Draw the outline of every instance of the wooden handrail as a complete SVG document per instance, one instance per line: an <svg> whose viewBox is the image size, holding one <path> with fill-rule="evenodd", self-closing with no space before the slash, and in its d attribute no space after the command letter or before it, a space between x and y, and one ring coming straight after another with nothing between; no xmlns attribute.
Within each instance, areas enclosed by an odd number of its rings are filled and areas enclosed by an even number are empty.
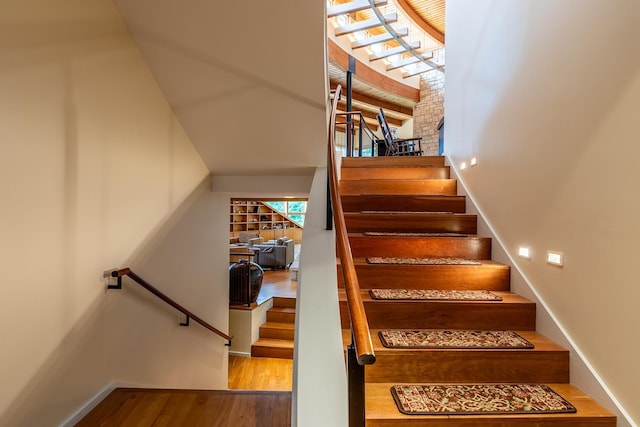
<svg viewBox="0 0 640 427"><path fill-rule="evenodd" d="M229 346L233 337L222 332L197 316L190 311L186 309L140 277L129 268L124 268L122 269L111 271L111 277L118 278L120 281L122 276L129 276L134 281L141 286L165 302L191 319L192 319L217 335L227 340Z"/></svg>
<svg viewBox="0 0 640 427"><path fill-rule="evenodd" d="M336 111L342 88L338 85L335 92L332 104L329 126L328 145L328 161L329 183L338 250L343 275L353 339L358 364L366 365L375 363L375 355L369 327L363 303L359 284L354 265L353 258L349 242L339 190L335 157L335 142L334 135L336 119Z"/></svg>

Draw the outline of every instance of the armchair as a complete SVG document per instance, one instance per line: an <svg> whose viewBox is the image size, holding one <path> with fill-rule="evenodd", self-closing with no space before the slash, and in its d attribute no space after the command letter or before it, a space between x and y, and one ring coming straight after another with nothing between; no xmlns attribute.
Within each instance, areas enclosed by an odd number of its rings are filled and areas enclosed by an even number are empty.
<svg viewBox="0 0 640 427"><path fill-rule="evenodd" d="M252 249L257 250L257 262L261 267L288 268L294 260L294 251L295 247L293 239L281 238L280 239L268 241L267 243L253 246Z"/></svg>

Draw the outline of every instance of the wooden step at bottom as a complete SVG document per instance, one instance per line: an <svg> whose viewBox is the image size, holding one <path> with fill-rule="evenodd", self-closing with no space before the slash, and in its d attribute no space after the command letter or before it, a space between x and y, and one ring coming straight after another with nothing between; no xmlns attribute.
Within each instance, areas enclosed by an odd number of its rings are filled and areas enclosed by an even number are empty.
<svg viewBox="0 0 640 427"><path fill-rule="evenodd" d="M400 383L369 383L365 385L366 401L366 427L389 427L393 426L406 427L434 426L469 427L487 426L498 427L528 427L532 426L541 427L616 427L616 417L604 408L576 388L568 384L546 384L576 407L577 412L569 414L503 415L467 415L463 416L455 415L405 415L399 412L390 392L390 387Z"/></svg>
<svg viewBox="0 0 640 427"><path fill-rule="evenodd" d="M381 195L371 194L358 194L354 195L340 195L344 212L357 212L369 210L388 210L414 212L442 212L465 213L466 205L465 196L449 195L398 194L385 194Z"/></svg>
<svg viewBox="0 0 640 427"><path fill-rule="evenodd" d="M354 258L354 264L361 289L380 288L438 289L480 289L494 291L510 291L510 270L509 266L492 261L482 261L480 265L408 265L386 264L368 264L364 258ZM341 270L338 270L338 282L340 287L344 287ZM338 269L342 268L338 259Z"/></svg>
<svg viewBox="0 0 640 427"><path fill-rule="evenodd" d="M342 168L353 167L362 167L366 168L373 167L383 167L387 166L391 167L406 166L404 167L427 166L433 166L440 167L445 165L444 156L383 156L379 157L343 157L341 161Z"/></svg>
<svg viewBox="0 0 640 427"><path fill-rule="evenodd" d="M371 333L376 359L375 364L366 367L365 376L367 382L417 382L434 383L487 382L522 383L569 382L569 352L565 349L547 338L533 331L514 331L534 345L534 349L404 349L384 347L379 337L379 329L372 329ZM343 330L343 342L347 345L350 341L350 330Z"/></svg>
<svg viewBox="0 0 640 427"><path fill-rule="evenodd" d="M438 328L461 329L514 330L535 330L536 312L536 306L534 302L510 292L493 292L502 298L502 301L471 301L377 300L372 299L365 289L361 294L370 328ZM344 290L339 290L339 299L342 329L349 329L348 309L346 303L346 295Z"/></svg>
<svg viewBox="0 0 640 427"><path fill-rule="evenodd" d="M259 338L251 347L251 357L265 357L287 359L293 359L294 342L291 340L284 340L263 338Z"/></svg>
<svg viewBox="0 0 640 427"><path fill-rule="evenodd" d="M295 323L295 308L285 307L271 307L267 312L267 321L273 322L290 323Z"/></svg>
<svg viewBox="0 0 640 427"><path fill-rule="evenodd" d="M474 235L446 237L448 236L441 236L426 237L420 236L406 236L388 235L382 236L368 235L364 233L349 233L350 246L354 257L367 257L371 256L392 257L453 257L478 260L487 260L491 258L491 238Z"/></svg>
<svg viewBox="0 0 640 427"><path fill-rule="evenodd" d="M259 329L259 334L260 338L278 339L285 340L294 340L295 324L293 323L269 322L269 321L261 325Z"/></svg>
<svg viewBox="0 0 640 427"><path fill-rule="evenodd" d="M273 297L273 307L290 308L295 308L296 306L296 298L282 297Z"/></svg>

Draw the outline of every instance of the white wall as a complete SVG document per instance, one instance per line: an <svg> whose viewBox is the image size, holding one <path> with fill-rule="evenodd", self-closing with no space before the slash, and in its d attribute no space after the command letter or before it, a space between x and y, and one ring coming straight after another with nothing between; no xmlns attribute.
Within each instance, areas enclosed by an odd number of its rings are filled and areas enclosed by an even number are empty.
<svg viewBox="0 0 640 427"><path fill-rule="evenodd" d="M339 313L334 231L326 231L326 202L327 168L318 168L315 174L308 201L300 260L297 294L293 384L294 388L292 407L292 425L303 427L323 427L328 426L341 427L347 425L347 384Z"/></svg>
<svg viewBox="0 0 640 427"><path fill-rule="evenodd" d="M618 425L632 425L640 420L637 397L640 393L640 342L636 338L640 315L635 305L640 293L635 278L635 247L640 228L633 214L640 208L640 197L637 190L640 179L637 111L640 106L640 58L632 51L640 37L636 19L640 12L640 4L632 0L599 1L595 0L538 1L470 0L447 3L447 65L445 149L455 165L478 155L478 166L462 171L461 178L508 252L514 255L519 244L533 247L533 260L515 258L521 271L596 374L610 391L613 400L605 403L622 417ZM547 249L565 252L565 268L555 268L545 264L544 255ZM598 394L586 372L572 372L572 382L587 391Z"/></svg>
<svg viewBox="0 0 640 427"><path fill-rule="evenodd" d="M223 341L197 325L185 329L176 325L182 319L168 307L125 284L124 291L106 291L103 270L128 265L224 331L227 326L227 312L218 313L226 303L226 254L218 254L215 245L226 249L228 198L210 193L208 171L169 107L111 0L27 0L2 4L0 32L0 197L1 202L0 229L0 265L3 272L3 296L0 300L0 339L3 349L0 359L0 425L23 426L49 426L59 424L101 389L116 381L149 385L226 388L226 348ZM222 230L213 226L218 220Z"/></svg>
<svg viewBox="0 0 640 427"><path fill-rule="evenodd" d="M265 1L261 0L229 1L189 0L115 0L154 75L189 136L214 175L267 175L287 169L312 168L322 165L326 149L324 144L327 89L325 78L325 0L306 1L303 6L296 0ZM319 143L306 135L321 135Z"/></svg>

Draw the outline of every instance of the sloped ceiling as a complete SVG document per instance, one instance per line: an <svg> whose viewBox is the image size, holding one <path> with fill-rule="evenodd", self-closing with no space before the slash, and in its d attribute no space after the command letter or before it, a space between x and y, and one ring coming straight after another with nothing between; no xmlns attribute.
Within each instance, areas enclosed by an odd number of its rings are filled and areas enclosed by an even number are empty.
<svg viewBox="0 0 640 427"><path fill-rule="evenodd" d="M326 126L325 33L324 2L320 0L305 2L305 7L298 7L294 0L271 2L252 0L242 2L193 0L115 0L117 5L157 81L184 128L213 175L254 175L285 174L318 166L324 164Z"/></svg>

